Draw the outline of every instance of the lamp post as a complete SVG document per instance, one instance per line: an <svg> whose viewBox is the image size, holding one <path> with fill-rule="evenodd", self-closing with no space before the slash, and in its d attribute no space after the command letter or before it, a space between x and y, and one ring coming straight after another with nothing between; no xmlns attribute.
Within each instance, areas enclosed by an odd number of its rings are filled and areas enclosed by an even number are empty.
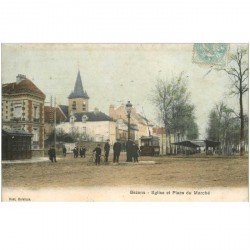
<svg viewBox="0 0 250 250"><path fill-rule="evenodd" d="M133 146L130 136L130 117L132 109L132 105L129 100L126 105L126 108L128 120L128 139L126 147L127 155L127 162L132 162L132 154Z"/></svg>
<svg viewBox="0 0 250 250"><path fill-rule="evenodd" d="M132 109L132 105L129 100L126 105L126 108L128 120L128 140L131 139L130 136L130 116Z"/></svg>

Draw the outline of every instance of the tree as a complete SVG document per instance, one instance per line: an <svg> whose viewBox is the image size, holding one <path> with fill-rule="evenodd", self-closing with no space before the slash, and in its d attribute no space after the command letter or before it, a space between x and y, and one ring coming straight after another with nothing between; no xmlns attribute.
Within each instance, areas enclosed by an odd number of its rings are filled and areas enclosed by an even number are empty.
<svg viewBox="0 0 250 250"><path fill-rule="evenodd" d="M231 154L233 150L233 149L237 149L240 142L239 137L240 139L240 122L239 118L235 116L235 112L230 108L226 106L223 102L219 102L221 103L216 104L214 108L210 111L207 131L207 135L208 139L216 141L219 141L221 146L221 150L223 154Z"/></svg>
<svg viewBox="0 0 250 250"><path fill-rule="evenodd" d="M158 79L154 89L153 88L151 99L152 103L156 106L160 119L164 125L165 129L166 136L169 140L170 152L172 151L171 146L171 134L173 134L175 138L181 136L182 138L187 137L194 139L198 137L198 127L195 121L194 111L195 107L190 103L190 94L187 90L186 83L187 85L187 79L182 72L176 77L172 77L170 81L168 79L162 80L163 79Z"/></svg>
<svg viewBox="0 0 250 250"><path fill-rule="evenodd" d="M240 122L240 155L244 155L245 147L244 125L245 125L244 115L243 104L243 96L248 90L249 89L247 81L249 71L248 64L248 56L247 49L242 48L238 48L235 54L231 55L231 60L228 67L224 69L223 69L228 75L232 82L232 89L231 94L239 96L239 102L240 110L239 114Z"/></svg>

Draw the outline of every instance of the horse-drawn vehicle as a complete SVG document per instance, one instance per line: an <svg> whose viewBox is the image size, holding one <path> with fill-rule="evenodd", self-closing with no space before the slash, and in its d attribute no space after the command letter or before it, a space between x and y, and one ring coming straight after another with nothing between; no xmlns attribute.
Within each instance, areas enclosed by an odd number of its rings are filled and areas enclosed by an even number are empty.
<svg viewBox="0 0 250 250"><path fill-rule="evenodd" d="M140 153L141 156L159 156L160 153L159 138L155 136L143 136L139 139L141 140Z"/></svg>

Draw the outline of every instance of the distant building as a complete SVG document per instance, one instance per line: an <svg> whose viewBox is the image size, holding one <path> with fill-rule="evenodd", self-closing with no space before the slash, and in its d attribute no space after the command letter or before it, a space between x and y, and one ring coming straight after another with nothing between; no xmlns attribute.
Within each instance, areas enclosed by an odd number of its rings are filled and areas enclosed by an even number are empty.
<svg viewBox="0 0 250 250"><path fill-rule="evenodd" d="M86 91L84 90L80 72L78 71L74 89L68 97L68 105L59 105L60 110L65 114L66 120L56 126L56 129L61 129L67 133L79 133L84 136L85 139L95 141L105 141L109 139L112 145L116 138L116 124L111 117L100 111L97 108L93 111L89 111L89 97Z"/></svg>
<svg viewBox="0 0 250 250"><path fill-rule="evenodd" d="M136 139L140 139L143 136L148 136L152 134L153 126L153 124L146 118L139 113L137 112L135 108L132 108L131 117L131 125L137 130L136 135ZM126 125L128 120L127 116L127 113L125 105L122 105L116 108L115 107L114 105L110 105L109 110L109 116L115 120L116 121L117 121L122 119L123 120Z"/></svg>
<svg viewBox="0 0 250 250"><path fill-rule="evenodd" d="M125 146L128 139L128 122L120 118L116 120L116 137L117 141L119 141L122 145L122 149L125 150ZM135 124L130 124L130 139L131 139L136 142L139 143L138 126Z"/></svg>
<svg viewBox="0 0 250 250"><path fill-rule="evenodd" d="M31 147L33 151L31 155L43 155L44 143L44 105L45 95L31 80L27 79L25 75L19 74L16 78L16 82L4 84L2 84L2 128L13 131L25 131L32 134Z"/></svg>
<svg viewBox="0 0 250 250"><path fill-rule="evenodd" d="M50 106L44 106L44 122L45 140L46 140L50 134L54 131L54 126L55 126L54 122L55 118L55 108ZM56 125L67 121L67 117L59 106L58 108L57 106L56 111Z"/></svg>
<svg viewBox="0 0 250 250"><path fill-rule="evenodd" d="M164 127L154 127L152 133L152 135L159 137L160 150L160 154L164 154L162 155L168 154L170 153L170 149L171 147L169 139L169 134L167 140L166 131ZM174 136L175 135L171 134L171 142L174 142Z"/></svg>

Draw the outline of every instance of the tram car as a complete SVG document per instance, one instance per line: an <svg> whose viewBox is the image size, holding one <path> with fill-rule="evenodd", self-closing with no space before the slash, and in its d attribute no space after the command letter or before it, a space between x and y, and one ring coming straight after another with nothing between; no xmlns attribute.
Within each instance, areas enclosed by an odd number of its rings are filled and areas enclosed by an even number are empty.
<svg viewBox="0 0 250 250"><path fill-rule="evenodd" d="M159 138L155 136L142 136L140 139L141 143L140 150L140 155L143 156L159 156L160 153Z"/></svg>

